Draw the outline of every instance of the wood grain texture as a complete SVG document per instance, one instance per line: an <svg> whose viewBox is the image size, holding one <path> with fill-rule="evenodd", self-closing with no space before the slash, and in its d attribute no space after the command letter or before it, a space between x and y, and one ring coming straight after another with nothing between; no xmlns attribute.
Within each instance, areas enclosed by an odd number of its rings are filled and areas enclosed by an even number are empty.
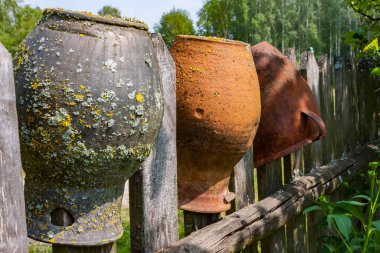
<svg viewBox="0 0 380 253"><path fill-rule="evenodd" d="M321 105L321 117L325 120L326 124L327 134L326 138L321 140L322 146L322 163L325 164L332 160L334 156L334 144L335 146L334 139L334 124L332 124L334 117L333 91L331 84L330 66L329 65L327 55L323 55L318 59L319 73L319 79L320 91L321 99L320 97Z"/></svg>
<svg viewBox="0 0 380 253"><path fill-rule="evenodd" d="M230 180L229 190L235 193L235 199L231 203L232 206L228 213L229 214L244 208L249 205L254 203L255 194L254 191L254 174L253 153L253 149L251 146L250 148L243 158L235 165L233 173ZM247 245L245 249L241 253L254 253L258 252L258 246L256 242L249 245Z"/></svg>
<svg viewBox="0 0 380 253"><path fill-rule="evenodd" d="M306 235L306 216L301 214L292 218L287 222L286 227L286 247L287 253L307 252ZM284 157L284 179L285 185L289 183L300 178L303 174L303 150L302 148L289 155ZM286 57L296 66L296 57L294 49L287 49L285 52Z"/></svg>
<svg viewBox="0 0 380 253"><path fill-rule="evenodd" d="M302 52L302 59L303 59L301 67L300 67L306 78L308 84L315 98L319 108L321 111L321 100L320 83L319 79L320 75L319 67L313 52ZM320 140L309 145L304 147L303 151L304 161L304 172L305 174L309 173L322 165L322 144ZM318 214L313 213L306 215L306 222L307 228L305 226L307 247L309 253L315 253L319 252L319 247L320 243L318 241L319 234L317 232L319 219Z"/></svg>
<svg viewBox="0 0 380 253"><path fill-rule="evenodd" d="M177 195L177 167L176 144L176 80L175 65L160 34L152 34L152 38L159 62L161 71L164 100L164 118L156 142L156 146L142 166L140 170L129 179L131 235L131 242L132 252L153 252L159 249L167 247L178 240Z"/></svg>
<svg viewBox="0 0 380 253"><path fill-rule="evenodd" d="M16 109L16 100L12 62L12 58L0 42L0 88L1 92L0 101L0 194L0 252L5 253L22 253L27 252L26 229L25 207L22 176L22 170L20 152L18 129L18 123Z"/></svg>
<svg viewBox="0 0 380 253"><path fill-rule="evenodd" d="M258 182L258 192L259 200L262 200L271 195L275 192L279 190L283 187L282 180L281 158L264 166L257 168ZM279 228L278 230L274 231L270 234L261 240L261 251L269 253L284 253L286 249L285 232L285 228Z"/></svg>
<svg viewBox="0 0 380 253"><path fill-rule="evenodd" d="M352 180L358 173L367 169L368 162L374 159L378 159L377 154L379 150L377 146L369 144L358 149L356 153L350 154L347 158L334 161L317 169L312 173L308 174L293 182L286 185L284 189L276 192L270 196L257 203L249 206L230 215L218 222L196 232L178 242L168 249L158 252L236 252L252 242L260 239L281 227L290 219L300 214L304 208L312 204L311 200L316 200L323 194L330 194L336 190L341 185L343 181Z"/></svg>
<svg viewBox="0 0 380 253"><path fill-rule="evenodd" d="M203 228L220 220L221 218L219 213L198 213L184 210L184 216L185 236L188 236L194 232L199 230Z"/></svg>
<svg viewBox="0 0 380 253"><path fill-rule="evenodd" d="M232 206L231 208L231 212L241 209L249 205L254 203L254 188L253 181L254 183L253 174L253 150L251 146L250 148L243 158L235 165L233 173L230 180L229 190L235 194L235 199L231 202Z"/></svg>

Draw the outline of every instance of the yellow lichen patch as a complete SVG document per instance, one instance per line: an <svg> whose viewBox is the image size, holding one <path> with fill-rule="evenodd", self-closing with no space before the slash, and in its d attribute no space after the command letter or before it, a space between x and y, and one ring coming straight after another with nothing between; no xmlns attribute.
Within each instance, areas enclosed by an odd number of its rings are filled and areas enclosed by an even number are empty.
<svg viewBox="0 0 380 253"><path fill-rule="evenodd" d="M31 88L33 89L37 89L39 85L36 83L32 83Z"/></svg>
<svg viewBox="0 0 380 253"><path fill-rule="evenodd" d="M106 116L111 117L113 116L113 113L107 113Z"/></svg>
<svg viewBox="0 0 380 253"><path fill-rule="evenodd" d="M17 63L18 67L20 67L23 61L23 59L21 55L18 60L18 65Z"/></svg>
<svg viewBox="0 0 380 253"><path fill-rule="evenodd" d="M61 126L66 127L68 127L71 123L71 119L70 115L67 115L65 120L61 122Z"/></svg>
<svg viewBox="0 0 380 253"><path fill-rule="evenodd" d="M200 68L198 67L190 67L190 70L193 72L199 72L200 70Z"/></svg>
<svg viewBox="0 0 380 253"><path fill-rule="evenodd" d="M72 101L68 104L71 106L75 106L76 104L76 103Z"/></svg>
<svg viewBox="0 0 380 253"><path fill-rule="evenodd" d="M55 239L53 238L49 240L50 243L54 243L55 241Z"/></svg>
<svg viewBox="0 0 380 253"><path fill-rule="evenodd" d="M39 226L40 229L42 230L46 230L47 228L48 227L44 224L40 223Z"/></svg>
<svg viewBox="0 0 380 253"><path fill-rule="evenodd" d="M77 99L83 101L84 97L84 95L80 94L76 94L75 97Z"/></svg>
<svg viewBox="0 0 380 253"><path fill-rule="evenodd" d="M102 110L99 109L95 110L95 114L98 115L102 114L101 113L101 111Z"/></svg>
<svg viewBox="0 0 380 253"><path fill-rule="evenodd" d="M84 37L85 35L84 34L80 34L80 37Z"/></svg>
<svg viewBox="0 0 380 253"><path fill-rule="evenodd" d="M136 94L136 101L141 103L145 101L143 100L145 100L143 95L141 93L137 93L139 94Z"/></svg>
<svg viewBox="0 0 380 253"><path fill-rule="evenodd" d="M86 88L84 85L80 85L81 86L79 86L81 90L82 88L82 90Z"/></svg>

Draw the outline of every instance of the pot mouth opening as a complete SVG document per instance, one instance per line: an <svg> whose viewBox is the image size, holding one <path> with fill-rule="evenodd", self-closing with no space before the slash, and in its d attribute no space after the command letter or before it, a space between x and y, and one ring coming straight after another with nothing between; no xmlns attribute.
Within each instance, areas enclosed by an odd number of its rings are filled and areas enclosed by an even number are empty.
<svg viewBox="0 0 380 253"><path fill-rule="evenodd" d="M246 46L250 46L250 45L246 43L241 41L228 39L224 38L209 36L208 37L204 36L186 35L177 35L176 38L183 39L193 40L204 41L220 43L228 44L241 45Z"/></svg>
<svg viewBox="0 0 380 253"><path fill-rule="evenodd" d="M74 11L57 8L47 8L43 10L43 16L54 15L64 17L75 20L84 20L91 21L99 23L114 25L126 27L131 27L142 30L148 31L148 26L142 21L138 20L134 18L118 18L110 16L103 16L91 13L91 12L78 11Z"/></svg>

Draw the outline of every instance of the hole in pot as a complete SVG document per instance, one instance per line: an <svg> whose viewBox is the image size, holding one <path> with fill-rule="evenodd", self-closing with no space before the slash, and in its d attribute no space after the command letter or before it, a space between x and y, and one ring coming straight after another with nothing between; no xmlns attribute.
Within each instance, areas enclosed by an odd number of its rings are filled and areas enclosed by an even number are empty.
<svg viewBox="0 0 380 253"><path fill-rule="evenodd" d="M50 213L51 219L51 223L56 226L66 227L71 225L74 223L74 219L71 213L65 209L63 208L56 208L55 210Z"/></svg>
<svg viewBox="0 0 380 253"><path fill-rule="evenodd" d="M203 118L204 110L200 108L196 108L195 113L195 117L199 119L202 119Z"/></svg>

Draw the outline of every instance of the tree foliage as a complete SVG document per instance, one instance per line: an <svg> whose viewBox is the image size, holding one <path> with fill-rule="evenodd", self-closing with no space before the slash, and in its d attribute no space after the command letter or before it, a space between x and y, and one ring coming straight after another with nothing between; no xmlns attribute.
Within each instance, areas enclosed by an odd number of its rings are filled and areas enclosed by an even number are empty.
<svg viewBox="0 0 380 253"><path fill-rule="evenodd" d="M267 41L282 50L292 47L299 51L307 50L312 46L317 53L328 53L332 55L346 54L350 53L350 47L342 43L342 39L344 34L357 25L358 20L355 16L353 11L341 0L268 0L264 1L250 0L206 0L202 8L199 12L198 31L200 35L208 35L222 37L244 41L251 44L255 44L262 41Z"/></svg>
<svg viewBox="0 0 380 253"><path fill-rule="evenodd" d="M40 8L33 8L28 5L24 7L20 6L20 1L12 0L0 0L0 42L6 47L9 52L13 54L17 49L19 45L25 38L35 26L37 22L41 19L42 15Z"/></svg>
<svg viewBox="0 0 380 253"><path fill-rule="evenodd" d="M108 6L105 6L100 10L98 12L99 15L106 16L110 16L120 18L121 16L120 10L117 8L110 6L106 5Z"/></svg>
<svg viewBox="0 0 380 253"><path fill-rule="evenodd" d="M159 23L154 26L154 30L162 34L163 39L167 45L170 45L175 38L175 36L180 34L183 35L191 35L195 34L195 29L194 29L192 20L191 20L187 11L173 8L172 10L167 13L163 14Z"/></svg>

